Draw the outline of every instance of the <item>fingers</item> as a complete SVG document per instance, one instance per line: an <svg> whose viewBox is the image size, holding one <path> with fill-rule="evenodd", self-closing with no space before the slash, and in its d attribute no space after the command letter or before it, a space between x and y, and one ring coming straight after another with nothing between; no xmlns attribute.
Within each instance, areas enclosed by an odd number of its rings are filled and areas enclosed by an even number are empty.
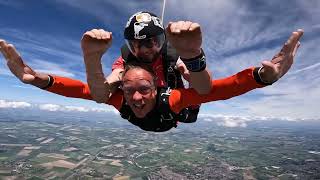
<svg viewBox="0 0 320 180"><path fill-rule="evenodd" d="M294 61L294 58L300 45L299 41L303 34L303 30L302 29L298 29L298 30L293 32L279 53L275 56L274 56L272 60L268 62L267 61L262 63L263 67L270 70L269 72L273 72L274 76L274 81L278 80L280 78L288 72L288 71L291 67Z"/></svg>
<svg viewBox="0 0 320 180"><path fill-rule="evenodd" d="M292 60L293 62L293 57L294 57L300 45L299 39L301 38L303 34L303 30L302 29L298 29L298 30L293 32L282 48L280 52L273 57L271 61L275 64L278 63L291 63ZM285 58L280 58L280 57L284 57Z"/></svg>
<svg viewBox="0 0 320 180"><path fill-rule="evenodd" d="M281 51L286 54L293 54L293 53L296 48L296 46L303 34L303 30L302 29L298 29L297 31L292 32L291 36L289 38L283 47Z"/></svg>
<svg viewBox="0 0 320 180"><path fill-rule="evenodd" d="M7 51L7 44L4 40L0 39L0 52L2 53L6 60L8 60L9 59Z"/></svg>
<svg viewBox="0 0 320 180"><path fill-rule="evenodd" d="M175 69L180 70L178 71L182 74L184 74L187 69L185 65L181 59L179 58L176 63L175 68Z"/></svg>
<svg viewBox="0 0 320 180"><path fill-rule="evenodd" d="M296 54L296 53L300 46L300 42L298 41L294 49L292 54L293 56L294 58Z"/></svg>
<svg viewBox="0 0 320 180"><path fill-rule="evenodd" d="M23 81L24 73L25 75L24 70L25 66L21 58L21 57L12 44L8 44L7 49L7 53L9 58L7 64L12 73L18 77L21 81Z"/></svg>
<svg viewBox="0 0 320 180"><path fill-rule="evenodd" d="M90 37L95 39L99 39L108 40L112 39L112 32L109 32L102 29L92 29L92 30L85 32L83 37Z"/></svg>
<svg viewBox="0 0 320 180"><path fill-rule="evenodd" d="M194 23L190 21L179 21L177 22L170 22L167 27L166 30L168 33L177 34L181 33L182 32L194 31L198 29L200 29L200 25L198 23Z"/></svg>
<svg viewBox="0 0 320 180"><path fill-rule="evenodd" d="M0 48L1 52L5 57L8 62L12 61L19 64L23 64L21 58L19 54L16 50L14 46L11 44L7 44L7 42L3 40L0 40Z"/></svg>
<svg viewBox="0 0 320 180"><path fill-rule="evenodd" d="M12 44L8 44L7 47L7 54L9 58L9 61L13 61L18 64L21 65L23 65L23 63L20 55Z"/></svg>
<svg viewBox="0 0 320 180"><path fill-rule="evenodd" d="M175 69L177 69L183 77L183 78L189 82L190 80L190 73L187 68L186 66L181 59L178 59L176 63Z"/></svg>
<svg viewBox="0 0 320 180"><path fill-rule="evenodd" d="M34 80L35 76L34 78L35 73L32 69L25 65L20 55L17 51L15 47L11 44L7 44L4 40L0 40L0 50L1 52L5 57L7 61L7 64L11 72L24 83L29 83ZM28 71L28 73L25 73L25 71Z"/></svg>

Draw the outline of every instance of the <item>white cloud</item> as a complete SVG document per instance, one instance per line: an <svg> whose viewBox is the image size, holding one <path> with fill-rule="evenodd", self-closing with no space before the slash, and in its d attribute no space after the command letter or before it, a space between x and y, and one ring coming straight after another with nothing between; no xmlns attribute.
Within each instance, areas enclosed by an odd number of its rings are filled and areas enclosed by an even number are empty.
<svg viewBox="0 0 320 180"><path fill-rule="evenodd" d="M35 59L34 58L30 64L31 68L32 66L36 72L39 72L51 74L68 77L73 77L75 76L72 72L67 70L65 66L65 64L60 64L45 60Z"/></svg>
<svg viewBox="0 0 320 180"><path fill-rule="evenodd" d="M94 112L104 112L109 113L110 112L115 114L119 114L119 111L117 109L110 107L105 107L101 108L91 108L90 110Z"/></svg>
<svg viewBox="0 0 320 180"><path fill-rule="evenodd" d="M318 19L320 18L320 14L318 10L320 6L319 2L292 1L288 6L294 8L289 8L277 13L271 13L276 9L280 9L283 2L269 1L264 1L265 7L258 11L253 11L254 5L247 2L233 1L205 0L195 6L191 1L184 1L183 4L178 1L169 1L171 9L167 9L169 14L172 10L180 4L181 8L174 11L177 15L174 17L186 17L198 21L202 26L204 45L205 50L214 78L225 77L233 74L241 70L250 66L259 66L262 60L269 59L281 49L282 44L282 40L290 36L290 32L298 28L305 28L305 36L308 36L319 27ZM256 90L247 95L243 95L227 102L222 101L210 103L211 104L220 104L221 109L218 112L228 111L241 112L244 108L247 115L264 116L272 115L280 118L284 117L295 118L314 118L318 119L320 115L318 108L320 100L320 80L319 61L320 55L318 50L319 38L306 38L302 37L301 44L295 63L289 73L278 82L270 87ZM293 14L303 14L309 18L294 18ZM232 126L238 126L242 124L233 124L226 120L224 124Z"/></svg>
<svg viewBox="0 0 320 180"><path fill-rule="evenodd" d="M320 66L320 62L318 63L316 63L312 65L299 69L289 73L287 74L291 74L290 75L302 72L302 71L311 70L315 68L318 68Z"/></svg>
<svg viewBox="0 0 320 180"><path fill-rule="evenodd" d="M84 107L74 106L66 106L65 105L64 110L69 111L75 111L84 112L88 112L90 109Z"/></svg>
<svg viewBox="0 0 320 180"><path fill-rule="evenodd" d="M241 111L249 115L260 116L266 116L270 115L279 117L304 118L320 118L320 113L318 109L320 98L320 79L319 60L320 56L318 48L319 39L315 32L319 31L320 1L303 1L299 0L287 1L265 1L257 3L253 1L221 0L203 0L196 4L191 0L171 0L167 2L165 21L173 20L191 20L200 23L203 34L203 44L208 62L215 78L228 76L250 66L258 66L262 60L269 59L280 50L283 42L295 28L304 28L306 39L302 38L300 48L294 65L285 77L270 87L257 90L249 94L231 100L208 103L218 105L221 113L225 110L230 112L230 107L236 113ZM69 77L74 77L79 73L72 70L75 64L83 65L80 51L78 52L61 50L61 42L60 38L50 36L50 34L35 34L16 29L0 28L0 33L18 41L14 41L28 59L28 64L38 70ZM107 0L90 2L83 0L73 0L69 1L55 0L57 2L77 9L95 17L107 27L120 32L130 14L137 10L150 10L160 15L162 1L147 1L141 2L137 0L123 2ZM61 64L53 63L53 59L38 58L36 51L52 57L59 56L59 60L66 59ZM63 43L72 49L79 49L79 41L66 38ZM241 126L241 124L232 124L232 120L226 120L224 124L232 126ZM0 67L0 74L11 74L6 69ZM107 53L106 57L111 59L111 54ZM1 3L6 5L7 1L0 1ZM57 8L65 8L64 5Z"/></svg>
<svg viewBox="0 0 320 180"><path fill-rule="evenodd" d="M110 106L106 105L98 105L94 107L74 106L63 105L53 104L32 104L28 102L17 101L13 101L3 100L0 99L0 108L37 108L44 111L50 111L54 112L56 111L75 112L95 112L108 113L119 114L119 112L114 108Z"/></svg>
<svg viewBox="0 0 320 180"><path fill-rule="evenodd" d="M205 114L201 114L198 116L204 118L205 121L210 122L215 122L217 125L226 127L235 128L239 127L243 128L247 127L247 122L254 120L253 118L244 117L238 116L218 115Z"/></svg>
<svg viewBox="0 0 320 180"><path fill-rule="evenodd" d="M73 73L64 71L65 70L57 70L41 69L35 69L36 72L46 73L48 74L57 75L65 77L74 77L75 75Z"/></svg>
<svg viewBox="0 0 320 180"><path fill-rule="evenodd" d="M204 121L216 123L217 125L226 127L235 128L243 128L247 127L248 123L248 122L257 121L274 121L272 120L281 121L296 121L309 120L307 119L301 119L297 118L283 117L279 118L275 116L270 115L270 114L267 116L234 116L219 114L214 115L210 114L199 114L199 118Z"/></svg>
<svg viewBox="0 0 320 180"><path fill-rule="evenodd" d="M7 42L13 44L16 48L25 62L27 64L34 69L38 69L51 72L57 72L60 74L67 75L71 78L74 74L72 69L70 68L83 63L83 59L82 54L80 47L80 39L75 40L68 38L64 37L63 34L59 37L55 37L49 34L45 33L33 33L19 29L11 28L0 28L0 35L4 34L7 39L5 39ZM62 47L69 47L68 51ZM63 44L61 44L61 39L63 39Z"/></svg>
<svg viewBox="0 0 320 180"><path fill-rule="evenodd" d="M316 24L312 26L312 28L316 29L320 28L320 24Z"/></svg>
<svg viewBox="0 0 320 180"><path fill-rule="evenodd" d="M203 121L212 122L213 120L209 118L204 118Z"/></svg>
<svg viewBox="0 0 320 180"><path fill-rule="evenodd" d="M104 105L101 105L104 107L92 107L74 106L66 106L54 104L40 104L42 105L38 105L39 109L49 111L58 111L75 112L99 112L108 113L119 114L119 112L115 109L112 107Z"/></svg>
<svg viewBox="0 0 320 180"><path fill-rule="evenodd" d="M75 74L65 68L62 68L59 64L48 61L38 60L39 59L34 59L30 62L25 61L25 64L27 64L33 69L37 72L44 73L52 74L67 77L75 77ZM3 65L5 67L1 67L2 65L0 65L0 71L0 75L13 76L14 76L6 65Z"/></svg>
<svg viewBox="0 0 320 180"><path fill-rule="evenodd" d="M62 108L61 107L60 105L52 104L41 104L43 105L39 105L39 109L49 111L58 111Z"/></svg>
<svg viewBox="0 0 320 180"><path fill-rule="evenodd" d="M59 3L64 5L61 7L69 6L77 9L91 15L95 16L99 21L104 22L108 26L119 26L124 27L126 22L124 21L119 21L119 19L125 18L123 19L129 18L129 14L128 17L117 16L121 13L133 13L137 11L147 10L152 11L156 11L155 13L160 15L162 4L162 0L161 2L155 1L146 1L142 2L137 0L123 1L115 1L111 0L105 1L97 1L91 2L84 0L70 0L66 1L62 0L55 0ZM107 14L109 13L117 13L115 14Z"/></svg>
<svg viewBox="0 0 320 180"><path fill-rule="evenodd" d="M219 122L218 125L226 127L234 128L237 127L243 127L241 128L247 127L247 126L246 122L238 121L236 121L232 119L228 120L224 120L223 122Z"/></svg>
<svg viewBox="0 0 320 180"><path fill-rule="evenodd" d="M0 66L0 75L13 76L13 75L8 69L4 68L1 68Z"/></svg>
<svg viewBox="0 0 320 180"><path fill-rule="evenodd" d="M17 88L30 89L34 90L38 90L40 89L33 86L27 85L14 85L11 87Z"/></svg>
<svg viewBox="0 0 320 180"><path fill-rule="evenodd" d="M12 101L0 100L0 108L27 108L31 107L31 104L26 102L16 101Z"/></svg>

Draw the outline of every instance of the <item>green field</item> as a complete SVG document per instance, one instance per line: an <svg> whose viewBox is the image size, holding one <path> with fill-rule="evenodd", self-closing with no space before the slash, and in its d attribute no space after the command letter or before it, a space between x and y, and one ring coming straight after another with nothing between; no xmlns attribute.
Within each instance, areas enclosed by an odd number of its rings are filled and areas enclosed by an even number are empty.
<svg viewBox="0 0 320 180"><path fill-rule="evenodd" d="M298 177L302 179L314 179L319 178L320 166L320 155L316 153L320 148L320 143L318 139L320 131L299 131L300 127L284 128L264 128L262 133L259 128L228 129L217 126L206 126L196 129L160 134L148 133L135 129L111 128L107 125L97 124L84 125L80 123L76 125L67 123L51 125L47 123L22 121L11 123L0 123L0 171L5 168L6 172L0 173L0 179L10 176L14 176L37 179L57 176L56 179L76 179L80 177L87 179L111 179L117 175L130 176L131 179L153 179L160 176L169 179L177 179L181 178L192 179L242 179L246 173L255 178L260 179L276 178L287 179ZM63 155L69 158L61 161L62 165L79 164L72 169L55 166L51 168L40 167L40 164L63 160L58 157L37 157L41 153L51 153ZM41 148L33 150L28 156L16 156L25 147L21 144L29 144L33 146L41 146ZM62 150L71 147L78 148L73 152L66 152ZM55 138L51 142L44 144L40 143L49 138ZM120 161L121 167L110 163L115 160ZM35 140L41 137L47 137L41 141ZM316 152L313 154L308 151Z"/></svg>

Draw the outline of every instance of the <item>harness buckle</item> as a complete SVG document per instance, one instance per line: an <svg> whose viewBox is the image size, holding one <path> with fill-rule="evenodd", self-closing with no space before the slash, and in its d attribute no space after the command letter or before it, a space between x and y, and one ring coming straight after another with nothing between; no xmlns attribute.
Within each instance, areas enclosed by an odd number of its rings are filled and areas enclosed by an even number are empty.
<svg viewBox="0 0 320 180"><path fill-rule="evenodd" d="M161 122L162 120L169 121L173 120L173 117L171 113L168 114L169 117L164 117L162 113L161 116Z"/></svg>

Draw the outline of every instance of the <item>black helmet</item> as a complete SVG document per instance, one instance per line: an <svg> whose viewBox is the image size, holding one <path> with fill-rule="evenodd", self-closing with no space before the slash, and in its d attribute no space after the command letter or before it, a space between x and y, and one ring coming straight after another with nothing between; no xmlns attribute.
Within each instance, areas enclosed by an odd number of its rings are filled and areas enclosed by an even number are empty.
<svg viewBox="0 0 320 180"><path fill-rule="evenodd" d="M143 46L149 48L150 48L154 47L157 51L158 54L161 51L162 47L165 42L165 35L164 28L160 19L154 14L149 12L143 11L141 12L136 13L130 17L127 23L124 31L124 35L126 44L130 51L133 55L139 58L139 49Z"/></svg>
<svg viewBox="0 0 320 180"><path fill-rule="evenodd" d="M149 38L162 34L164 34L164 28L162 23L160 19L154 14L149 12L144 11L136 13L130 17L126 25L124 32L124 36L126 40L140 40Z"/></svg>

